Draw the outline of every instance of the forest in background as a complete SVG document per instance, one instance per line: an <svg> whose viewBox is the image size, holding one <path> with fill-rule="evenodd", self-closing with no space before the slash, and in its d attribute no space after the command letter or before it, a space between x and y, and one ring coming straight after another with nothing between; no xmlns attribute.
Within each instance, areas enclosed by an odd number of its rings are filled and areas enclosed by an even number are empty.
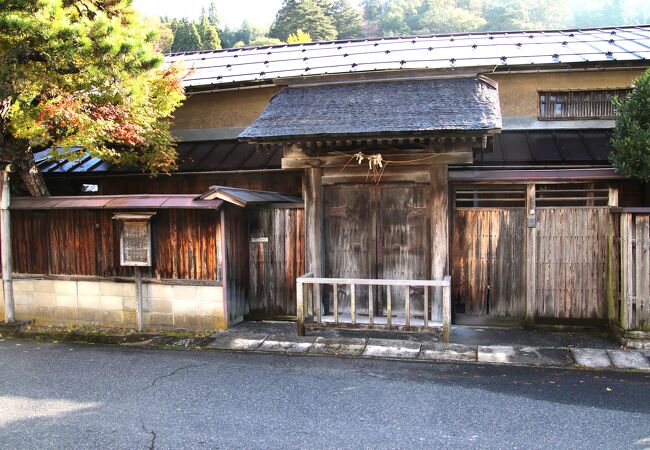
<svg viewBox="0 0 650 450"><path fill-rule="evenodd" d="M160 32L159 51L174 52L331 40L445 33L582 28L650 23L650 8L645 8L643 0L594 0L588 3L581 0L363 0L358 5L348 0L285 0L269 28L256 27L245 21L237 29L221 26L217 9L214 3L202 11L199 19L151 18L159 23Z"/></svg>

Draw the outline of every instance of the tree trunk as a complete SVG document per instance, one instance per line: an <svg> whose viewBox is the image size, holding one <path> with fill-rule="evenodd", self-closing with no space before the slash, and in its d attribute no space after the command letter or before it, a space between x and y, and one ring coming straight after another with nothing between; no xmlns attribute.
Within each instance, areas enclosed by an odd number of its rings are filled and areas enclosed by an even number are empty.
<svg viewBox="0 0 650 450"><path fill-rule="evenodd" d="M49 191L40 172L36 167L33 156L30 150L31 164L26 167L21 164L18 164L18 171L25 187L32 197L42 197L50 195Z"/></svg>

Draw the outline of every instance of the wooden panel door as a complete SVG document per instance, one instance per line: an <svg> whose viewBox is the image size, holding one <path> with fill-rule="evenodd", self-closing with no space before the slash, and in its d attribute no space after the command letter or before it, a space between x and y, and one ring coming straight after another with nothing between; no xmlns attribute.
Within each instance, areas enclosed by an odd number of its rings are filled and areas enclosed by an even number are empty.
<svg viewBox="0 0 650 450"><path fill-rule="evenodd" d="M430 274L430 248L429 189L428 185L403 184L357 184L328 186L324 188L324 241L325 277L396 279L428 279ZM369 287L358 286L356 292L357 312L362 315L368 311ZM393 288L393 312L398 313L404 310L405 288ZM412 293L412 304L411 311L414 316L422 315L423 289L415 289ZM349 286L339 286L339 311L349 314ZM377 314L383 314L386 292L374 287L374 306ZM325 304L330 305L331 292L324 292ZM326 314L331 312L326 305Z"/></svg>
<svg viewBox="0 0 650 450"><path fill-rule="evenodd" d="M379 194L377 230L377 279L430 279L431 263L429 197L429 187L424 185L392 185L379 187ZM411 315L415 317L423 316L424 288L410 288ZM392 312L403 313L406 297L406 287L392 287L391 292L393 301ZM385 304L385 292L377 292L378 311L382 310Z"/></svg>

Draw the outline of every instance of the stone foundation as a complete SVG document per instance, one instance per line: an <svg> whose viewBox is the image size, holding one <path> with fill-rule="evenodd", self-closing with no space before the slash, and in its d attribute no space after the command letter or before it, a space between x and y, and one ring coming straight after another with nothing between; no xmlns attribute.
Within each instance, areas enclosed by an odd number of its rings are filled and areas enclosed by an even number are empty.
<svg viewBox="0 0 650 450"><path fill-rule="evenodd" d="M106 280L78 280L42 278L21 278L14 279L14 295L17 320L34 320L37 325L50 325L61 326L85 324L100 326L127 328L136 328L135 286L133 282ZM195 331L211 329L225 329L227 325L224 316L224 304L222 287L217 285L204 285L174 284L172 280L164 283L144 280L143 285L143 303L145 328L150 330L159 329L185 329ZM4 298L0 296L0 312L4 318Z"/></svg>

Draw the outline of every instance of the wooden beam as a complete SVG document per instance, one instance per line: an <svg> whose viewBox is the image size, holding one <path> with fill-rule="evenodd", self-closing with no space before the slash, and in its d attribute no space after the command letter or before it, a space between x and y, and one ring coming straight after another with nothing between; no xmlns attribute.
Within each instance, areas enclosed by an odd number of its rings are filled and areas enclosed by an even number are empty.
<svg viewBox="0 0 650 450"><path fill-rule="evenodd" d="M323 185L330 185L342 183L365 183L373 180L372 174L369 173L367 165L360 167L355 164L354 166L348 166L344 171L339 168L331 168L323 169L323 174L322 179ZM393 165L389 166L382 172L380 182L400 182L409 181L417 183L429 183L430 179L430 173L427 167L416 167L412 166L402 167Z"/></svg>
<svg viewBox="0 0 650 450"><path fill-rule="evenodd" d="M303 196L305 203L305 263L306 271L317 277L323 276L323 208L322 170L318 168L306 169ZM309 305L315 304L322 308L321 297L322 290L320 286L316 286L313 290L314 302ZM307 311L308 315L314 311Z"/></svg>
<svg viewBox="0 0 650 450"><path fill-rule="evenodd" d="M438 165L461 164L471 164L473 161L473 153L471 151L458 151L439 153L433 152L409 154L399 154L381 155L385 160L393 162L393 165L405 165L409 166L418 165ZM286 157L282 158L282 168L285 169L340 167L351 166L357 165L357 162L350 156L328 156L306 157ZM367 160L361 163L367 166Z"/></svg>
<svg viewBox="0 0 650 450"><path fill-rule="evenodd" d="M430 207L431 247L432 251L431 260L431 278L435 280L442 280L447 275L449 264L449 249L448 228L449 224L448 173L448 167L444 166L432 166L430 169ZM433 288L431 321L441 321L443 295L441 288Z"/></svg>

